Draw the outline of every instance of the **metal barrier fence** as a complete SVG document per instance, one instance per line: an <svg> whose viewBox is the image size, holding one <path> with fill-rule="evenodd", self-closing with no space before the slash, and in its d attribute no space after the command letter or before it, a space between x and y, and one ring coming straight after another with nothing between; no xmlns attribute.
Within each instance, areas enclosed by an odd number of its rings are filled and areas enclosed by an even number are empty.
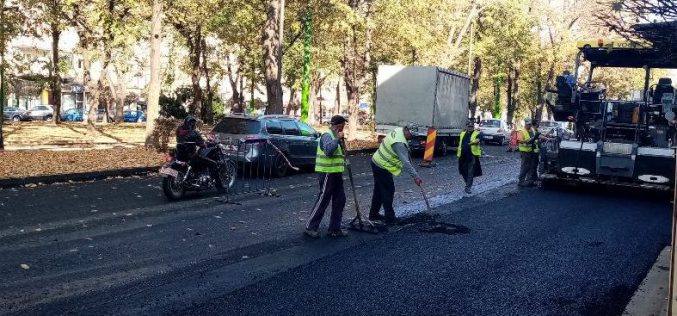
<svg viewBox="0 0 677 316"><path fill-rule="evenodd" d="M264 195L276 195L275 190L271 188L271 179L275 177L280 173L279 168L294 168L289 162L283 152L267 139L232 139L230 140L220 141L226 148L226 155L227 159L235 171L234 178L225 194L226 202L230 202L232 197L243 194L250 193L258 193Z"/></svg>

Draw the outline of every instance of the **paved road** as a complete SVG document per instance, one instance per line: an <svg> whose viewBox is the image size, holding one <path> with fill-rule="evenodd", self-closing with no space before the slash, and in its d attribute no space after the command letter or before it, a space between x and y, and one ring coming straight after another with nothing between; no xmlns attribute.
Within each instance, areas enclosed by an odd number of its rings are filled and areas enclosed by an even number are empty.
<svg viewBox="0 0 677 316"><path fill-rule="evenodd" d="M400 215L409 215L409 222L382 235L353 234L345 240L305 240L300 233L317 192L315 175L301 174L271 182L281 197L240 196L241 205L223 204L212 195L202 195L177 203L167 203L160 194L157 178L136 178L0 191L0 273L5 280L0 286L0 314L140 314L305 315L309 314L544 315L618 315L664 245L669 242L670 205L666 201L628 198L621 195L594 195L577 192L544 191L534 188L519 191L511 182L517 171L517 156L494 146L483 161L484 176L479 179L475 196L463 198L454 160L447 158L439 159L437 168L421 170L434 209L432 214L418 213L426 208L410 179L398 178L397 210ZM361 207L367 207L371 192L371 178L367 156L353 157Z"/></svg>

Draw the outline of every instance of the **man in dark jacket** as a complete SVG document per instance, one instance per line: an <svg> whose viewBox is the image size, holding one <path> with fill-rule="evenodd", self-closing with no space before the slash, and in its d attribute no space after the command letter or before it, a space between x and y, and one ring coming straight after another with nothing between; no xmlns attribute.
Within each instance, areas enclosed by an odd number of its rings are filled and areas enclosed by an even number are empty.
<svg viewBox="0 0 677 316"><path fill-rule="evenodd" d="M465 130L461 134L459 140L459 146L457 152L459 171L465 182L465 187L464 191L469 194L472 192L471 189L473 184L474 178L482 175L479 157L481 156L480 137L480 132L475 130L475 125L471 122L468 122Z"/></svg>
<svg viewBox="0 0 677 316"><path fill-rule="evenodd" d="M197 120L191 114L184 119L184 123L178 127L176 132L177 150L177 159L183 161L188 161L193 168L199 169L205 167L209 168L210 176L214 180L216 188L220 192L224 192L225 189L219 175L219 168L217 162L206 157L206 153L207 145L201 134L197 128Z"/></svg>

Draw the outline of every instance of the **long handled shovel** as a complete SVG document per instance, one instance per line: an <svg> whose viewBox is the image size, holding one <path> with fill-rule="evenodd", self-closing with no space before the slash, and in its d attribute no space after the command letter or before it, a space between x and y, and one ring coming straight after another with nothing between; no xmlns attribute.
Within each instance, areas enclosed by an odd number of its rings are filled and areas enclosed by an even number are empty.
<svg viewBox="0 0 677 316"><path fill-rule="evenodd" d="M349 223L349 229L361 232L375 233L373 234L379 233L379 227L369 220L363 217L359 208L358 200L354 183L354 180L350 162L346 156L346 169L348 174L351 187L353 195L356 213L356 217ZM346 149L345 143L341 139L341 148L345 156L346 154Z"/></svg>

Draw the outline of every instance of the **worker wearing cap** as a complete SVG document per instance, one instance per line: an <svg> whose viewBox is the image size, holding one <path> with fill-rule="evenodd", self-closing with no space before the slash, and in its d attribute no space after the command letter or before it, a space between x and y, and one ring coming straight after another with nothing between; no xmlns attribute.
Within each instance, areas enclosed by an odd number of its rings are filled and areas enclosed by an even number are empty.
<svg viewBox="0 0 677 316"><path fill-rule="evenodd" d="M342 215L346 201L342 175L345 169L346 162L341 143L344 137L343 130L347 121L343 116L336 115L331 118L330 125L331 123L330 131L323 134L318 143L315 164L315 170L319 176L320 192L312 210L304 232L308 236L312 238L319 238L319 234L318 229L326 209L331 201L332 209L328 230L328 236L333 237L343 237L347 236L347 232L341 229Z"/></svg>
<svg viewBox="0 0 677 316"><path fill-rule="evenodd" d="M457 152L459 171L465 182L465 192L469 194L471 193L471 188L473 183L474 177L481 176L481 169L479 159L481 155L480 138L480 132L473 122L468 122L466 129L461 132L459 140L459 146Z"/></svg>
<svg viewBox="0 0 677 316"><path fill-rule="evenodd" d="M396 128L388 133L377 150L372 157L371 164L375 183L369 217L370 220L383 220L389 224L396 223L397 219L393 207L394 194L395 190L393 176L399 176L403 170L411 176L416 184L420 186L422 181L413 167L409 158L409 151L408 140L413 138L412 131L416 132L419 127L415 124L409 124L403 128ZM381 207L383 207L385 217L379 214Z"/></svg>
<svg viewBox="0 0 677 316"><path fill-rule="evenodd" d="M521 160L521 165L518 180L518 186L533 186L535 180L534 176L539 150L535 143L537 137L536 132L532 127L532 122L531 118L524 118L524 128L519 131L518 138L518 148L520 152Z"/></svg>

